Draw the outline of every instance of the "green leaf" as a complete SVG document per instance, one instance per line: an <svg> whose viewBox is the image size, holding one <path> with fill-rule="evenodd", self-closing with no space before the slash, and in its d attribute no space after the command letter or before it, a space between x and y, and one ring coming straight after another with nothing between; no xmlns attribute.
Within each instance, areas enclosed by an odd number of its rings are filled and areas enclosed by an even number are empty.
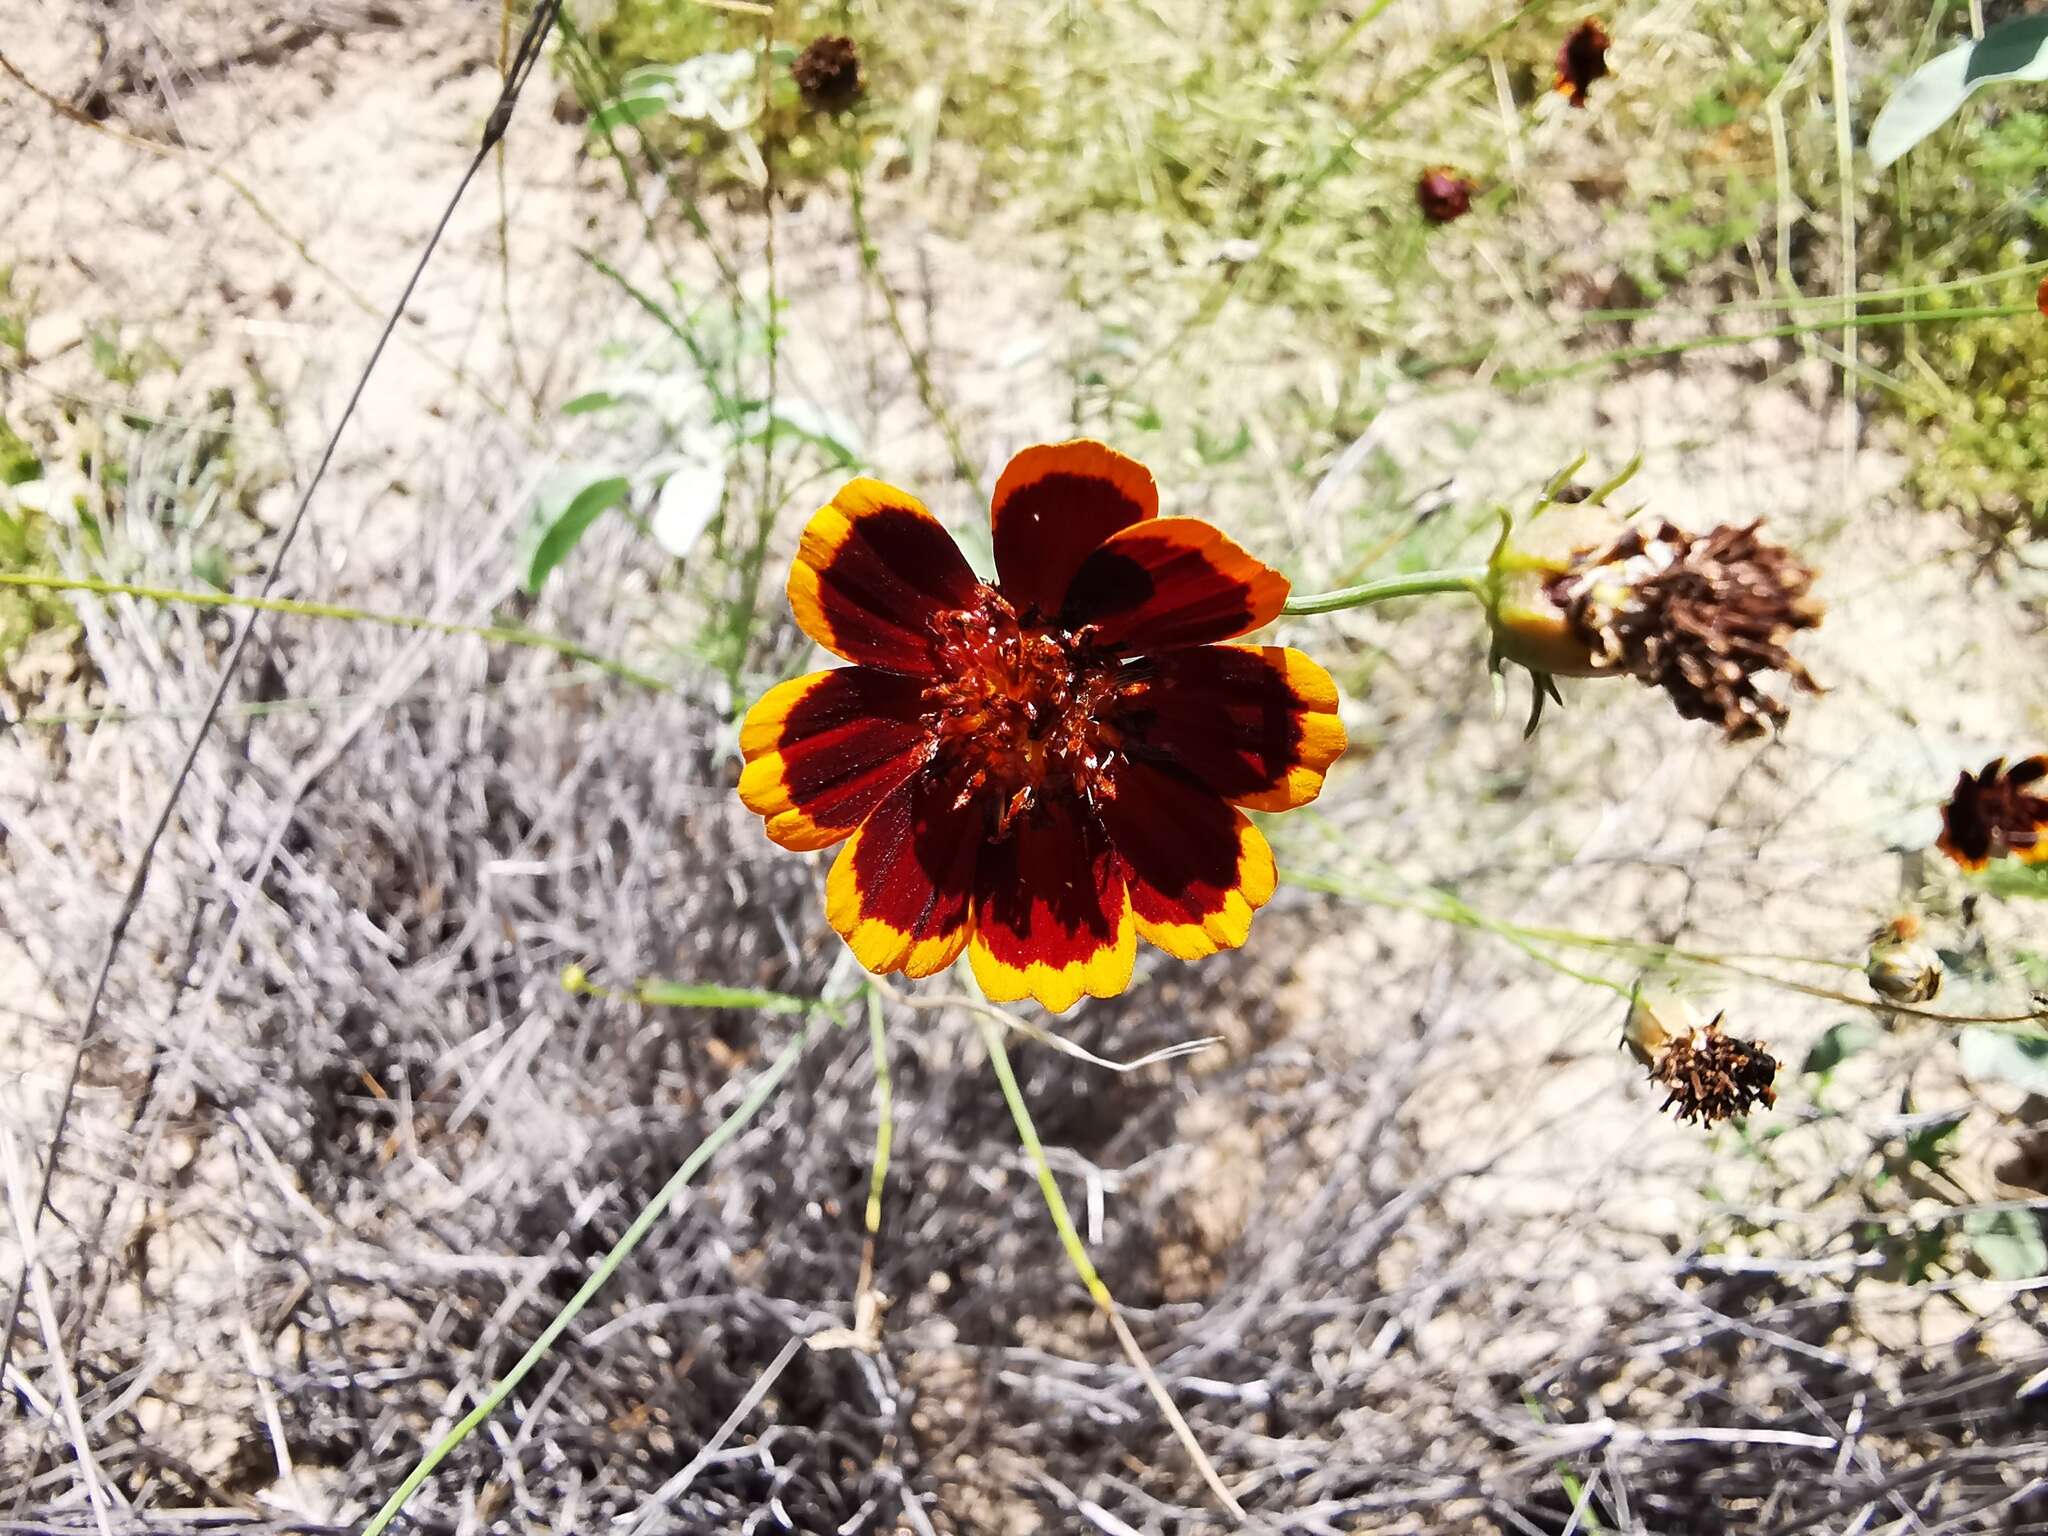
<svg viewBox="0 0 2048 1536"><path fill-rule="evenodd" d="M596 390L579 395L564 403L561 408L562 414L569 416L581 415L615 407L625 402L623 397L609 390Z"/></svg>
<svg viewBox="0 0 2048 1536"><path fill-rule="evenodd" d="M763 990L736 988L713 984L698 984L675 982L645 982L637 988L638 999L644 1003L666 1006L706 1008L745 1008L780 1014L804 1013L820 1005L814 1000Z"/></svg>
<svg viewBox="0 0 2048 1536"><path fill-rule="evenodd" d="M573 549L598 516L624 502L630 488L627 479L616 475L597 479L579 479L569 482L564 493L543 492L536 504L534 522L536 535L524 583L527 592L537 594L551 572Z"/></svg>
<svg viewBox="0 0 2048 1536"><path fill-rule="evenodd" d="M1957 1133L1967 1114L1967 1110L1959 1110L1931 1121L1909 1132L1905 1140L1905 1153L1908 1162L1939 1170L1953 1149L1945 1144Z"/></svg>
<svg viewBox="0 0 2048 1536"><path fill-rule="evenodd" d="M629 126L666 113L672 104L672 99L665 95L644 95L620 98L607 104L592 114L588 124L588 131L594 135L599 135L622 126Z"/></svg>
<svg viewBox="0 0 2048 1536"><path fill-rule="evenodd" d="M1809 1051L1802 1065L1802 1072L1811 1074L1830 1072L1843 1061L1875 1044L1881 1037L1881 1032L1859 1018L1840 1022L1830 1027Z"/></svg>
<svg viewBox="0 0 2048 1536"><path fill-rule="evenodd" d="M1975 876L1976 883L1989 893L2002 899L2017 898L2048 900L2048 863L2021 864L2014 860L2002 859L1993 862Z"/></svg>
<svg viewBox="0 0 2048 1536"><path fill-rule="evenodd" d="M2031 1210L1972 1211L1965 1219L1964 1228L1976 1256L1993 1278L2004 1280L2026 1280L2048 1273L2048 1241L2044 1241L2039 1216Z"/></svg>
<svg viewBox="0 0 2048 1536"><path fill-rule="evenodd" d="M219 544L210 542L199 546L193 553L192 570L195 577L214 589L224 592L231 590L232 582L225 551Z"/></svg>
<svg viewBox="0 0 2048 1536"><path fill-rule="evenodd" d="M1909 75L1886 104L1870 131L1867 149L1879 170L1892 164L1951 117L1978 87L2004 80L2048 81L2048 16L2018 17L1993 28L1982 38L1944 53Z"/></svg>
<svg viewBox="0 0 2048 1536"><path fill-rule="evenodd" d="M678 559L686 558L722 508L729 466L723 459L715 463L683 462L668 475L658 494L649 527L653 537L665 552Z"/></svg>
<svg viewBox="0 0 2048 1536"><path fill-rule="evenodd" d="M1234 461L1249 450L1253 441L1248 424L1241 422L1235 436L1227 440L1213 437L1198 425L1195 429L1195 441L1198 455L1205 466L1215 466Z"/></svg>
<svg viewBox="0 0 2048 1536"><path fill-rule="evenodd" d="M1959 1063L1964 1074L1972 1080L1988 1079L2008 1083L2035 1094L2048 1095L2048 1036L2018 1034L1987 1028L1970 1028L1962 1031L1958 1045Z"/></svg>

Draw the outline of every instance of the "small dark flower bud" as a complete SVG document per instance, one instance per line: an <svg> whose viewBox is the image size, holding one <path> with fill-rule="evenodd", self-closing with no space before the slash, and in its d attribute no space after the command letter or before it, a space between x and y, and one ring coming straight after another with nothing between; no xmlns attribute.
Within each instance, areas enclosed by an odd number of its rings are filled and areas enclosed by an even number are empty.
<svg viewBox="0 0 2048 1536"><path fill-rule="evenodd" d="M812 41L792 65L792 74L806 105L817 112L838 113L852 107L862 94L864 81L858 47L850 37L826 34Z"/></svg>
<svg viewBox="0 0 2048 1536"><path fill-rule="evenodd" d="M1433 222L1448 223L1465 215L1470 209L1472 197L1478 189L1476 183L1446 166L1423 171L1417 181L1416 193L1418 204L1424 216Z"/></svg>
<svg viewBox="0 0 2048 1536"><path fill-rule="evenodd" d="M1586 105L1590 88L1594 82L1609 75L1606 54L1612 42L1597 18L1587 18L1568 34L1557 56L1555 70L1555 90L1569 99L1573 107L1582 108Z"/></svg>

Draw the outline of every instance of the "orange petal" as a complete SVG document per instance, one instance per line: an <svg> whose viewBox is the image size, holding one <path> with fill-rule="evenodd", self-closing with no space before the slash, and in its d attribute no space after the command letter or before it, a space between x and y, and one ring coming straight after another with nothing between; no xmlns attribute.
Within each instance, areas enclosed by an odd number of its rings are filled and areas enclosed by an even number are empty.
<svg viewBox="0 0 2048 1536"><path fill-rule="evenodd" d="M1254 912L1271 898L1278 879L1269 845L1248 817L1185 774L1133 761L1117 770L1114 797L1100 804L1099 813L1126 871L1138 934L1179 959L1194 959L1242 945L1248 936Z"/></svg>
<svg viewBox="0 0 2048 1536"><path fill-rule="evenodd" d="M1327 771L1346 748L1347 736L1337 713L1339 693L1327 672L1301 652L1290 648L1218 645L1173 652L1151 660L1152 677L1119 701L1115 727L1129 740L1169 756L1223 798L1258 810L1279 811L1303 805L1317 797Z"/></svg>
<svg viewBox="0 0 2048 1536"><path fill-rule="evenodd" d="M816 642L844 659L907 674L931 675L930 619L936 612L968 606L975 598L978 582L950 536L915 497L875 480L863 478L850 481L805 527L787 590L798 624Z"/></svg>
<svg viewBox="0 0 2048 1536"><path fill-rule="evenodd" d="M1093 627L1097 644L1129 652L1157 652L1225 640L1263 626L1277 616L1289 590L1286 579L1245 552L1209 523L1193 518L1159 518L1129 527L1113 535L1081 563L1067 592L1060 621L1065 628Z"/></svg>
<svg viewBox="0 0 2048 1536"><path fill-rule="evenodd" d="M810 673L774 687L753 706L743 724L739 741L745 762L738 793L746 807L766 819L766 835L780 846L799 851L817 850L840 842L896 787L930 757L933 737L921 714L922 683L917 679L859 666Z"/></svg>
<svg viewBox="0 0 2048 1536"><path fill-rule="evenodd" d="M970 960L977 980L991 1001L1005 1002L1030 997L1055 1014L1070 1008L1084 994L1102 997L1117 995L1129 985L1135 958L1135 935L1131 907L1120 863L1093 812L1070 796L1045 799L1017 821L1008 837L984 849L978 873Z"/></svg>
<svg viewBox="0 0 2048 1536"><path fill-rule="evenodd" d="M899 971L913 978L934 974L953 963L967 943L975 873L985 822L981 807L954 808L952 791L932 773L918 773L889 794L843 846L827 879L827 917L864 967L878 975Z"/></svg>
<svg viewBox="0 0 2048 1536"><path fill-rule="evenodd" d="M1002 594L1022 612L1034 609L1046 617L1058 615L1073 575L1087 556L1118 530L1158 516L1158 493L1149 469L1094 440L1077 439L1026 448L1011 459L996 486L992 504L992 530L995 560Z"/></svg>

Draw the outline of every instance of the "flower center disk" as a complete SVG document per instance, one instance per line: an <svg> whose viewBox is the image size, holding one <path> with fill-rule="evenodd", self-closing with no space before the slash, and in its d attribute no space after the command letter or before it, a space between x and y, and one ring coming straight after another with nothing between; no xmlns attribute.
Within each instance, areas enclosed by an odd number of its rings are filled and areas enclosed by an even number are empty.
<svg viewBox="0 0 2048 1536"><path fill-rule="evenodd" d="M1025 622L1002 594L983 584L973 606L936 613L931 620L933 655L939 679L925 688L923 702L935 735L934 762L953 790L956 809L980 799L991 807L993 836L1000 838L1046 793L1069 792L1082 799L1113 797L1108 771L1118 756L1117 733L1104 718L1109 704L1130 686L1127 667L1094 649L1089 631Z"/></svg>

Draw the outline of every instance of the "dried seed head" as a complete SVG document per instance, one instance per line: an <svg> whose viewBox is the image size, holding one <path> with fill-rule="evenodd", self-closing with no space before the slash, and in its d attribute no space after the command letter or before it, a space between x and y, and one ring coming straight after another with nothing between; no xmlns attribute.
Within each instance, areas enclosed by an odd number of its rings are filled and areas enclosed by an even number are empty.
<svg viewBox="0 0 2048 1536"><path fill-rule="evenodd" d="M1943 972L1938 955L1926 944L1915 941L1881 941L1872 945L1865 971L1866 977L1874 992L1892 1002L1915 1004L1928 1001L1939 993Z"/></svg>
<svg viewBox="0 0 2048 1536"><path fill-rule="evenodd" d="M1423 171L1417 181L1416 192L1418 204L1424 216L1433 222L1449 223L1469 212L1472 198L1478 189L1476 183L1446 166Z"/></svg>
<svg viewBox="0 0 2048 1536"><path fill-rule="evenodd" d="M1700 1032L1690 1031L1666 1044L1648 1071L1651 1079L1669 1091L1661 1109L1674 1110L1680 1120L1708 1125L1743 1116L1759 1103L1767 1108L1775 1104L1774 1082L1779 1063L1758 1044L1722 1033L1719 1015Z"/></svg>
<svg viewBox="0 0 2048 1536"><path fill-rule="evenodd" d="M1605 56L1612 42L1597 18L1587 18L1568 34L1557 56L1555 70L1555 90L1567 97L1573 107L1582 108L1586 105L1590 88L1594 82L1610 74Z"/></svg>
<svg viewBox="0 0 2048 1536"><path fill-rule="evenodd" d="M1715 721L1731 742L1758 735L1787 718L1787 705L1757 689L1756 678L1762 672L1781 671L1806 692L1820 687L1783 645L1792 632L1818 626L1825 608L1810 592L1814 574L1790 554L1758 537L1758 524L1722 525L1696 536L1664 520L1653 527L1630 527L1605 549L1583 555L1548 585L1551 596L1591 655L1591 671L1624 673L1669 693L1682 717Z"/></svg>
<svg viewBox="0 0 2048 1536"><path fill-rule="evenodd" d="M2003 758L1993 760L1974 776L1966 771L1960 775L1950 800L1942 809L1943 828L1936 845L1965 870L1980 870L1991 860L2009 855L2025 863L2048 860L2048 771L2048 756L2036 755L2006 767Z"/></svg>
<svg viewBox="0 0 2048 1536"><path fill-rule="evenodd" d="M849 36L825 35L814 39L793 63L792 74L806 105L815 111L838 113L850 108L861 97L864 81L858 47Z"/></svg>

